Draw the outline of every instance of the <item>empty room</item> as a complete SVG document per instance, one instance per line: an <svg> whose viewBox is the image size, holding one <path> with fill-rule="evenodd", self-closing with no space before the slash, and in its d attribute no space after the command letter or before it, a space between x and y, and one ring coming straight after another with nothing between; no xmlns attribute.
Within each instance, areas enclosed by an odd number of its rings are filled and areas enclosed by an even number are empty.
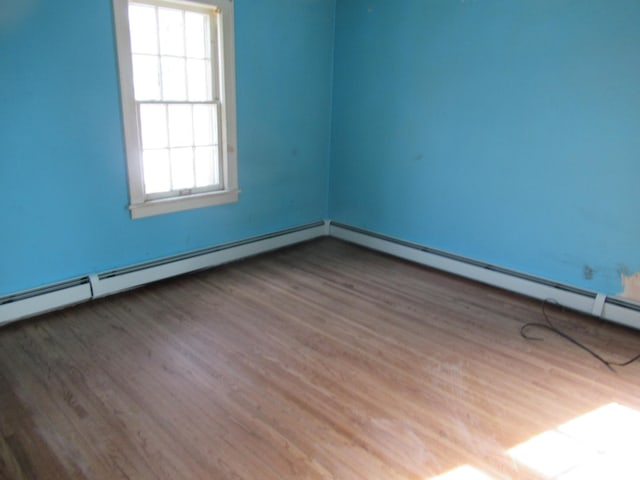
<svg viewBox="0 0 640 480"><path fill-rule="evenodd" d="M640 383L640 1L624 0L5 0L0 3L0 390L0 479L199 479L270 480L303 479L370 480L639 479Z"/></svg>

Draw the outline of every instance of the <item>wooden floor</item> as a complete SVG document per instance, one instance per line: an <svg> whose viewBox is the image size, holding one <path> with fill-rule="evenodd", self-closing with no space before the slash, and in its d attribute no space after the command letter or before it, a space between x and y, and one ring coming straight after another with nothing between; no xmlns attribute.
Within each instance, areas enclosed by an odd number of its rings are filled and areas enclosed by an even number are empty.
<svg viewBox="0 0 640 480"><path fill-rule="evenodd" d="M356 479L509 478L544 478L536 470L509 456L509 450L535 436L612 403L640 412L640 364L610 372L586 353L563 340L545 335L545 342L527 342L518 335L523 321L541 321L540 303L329 239L322 239L271 254L153 285L0 329L0 478L59 479ZM609 357L626 358L640 350L640 332L551 309L557 324Z"/></svg>

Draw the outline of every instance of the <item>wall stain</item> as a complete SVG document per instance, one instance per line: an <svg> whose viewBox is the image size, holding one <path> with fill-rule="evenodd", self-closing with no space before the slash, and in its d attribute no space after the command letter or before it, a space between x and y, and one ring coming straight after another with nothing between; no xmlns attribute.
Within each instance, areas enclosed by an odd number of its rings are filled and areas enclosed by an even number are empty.
<svg viewBox="0 0 640 480"><path fill-rule="evenodd" d="M620 264L620 265L617 271L619 275L626 275L626 276L630 275L630 269L624 264Z"/></svg>
<svg viewBox="0 0 640 480"><path fill-rule="evenodd" d="M633 300L640 302L640 272L628 276L623 273L621 275L621 281L623 288L623 292L619 294L621 297Z"/></svg>
<svg viewBox="0 0 640 480"><path fill-rule="evenodd" d="M587 280L592 280L594 275L594 271L593 268L588 265L585 264L583 268L583 277Z"/></svg>

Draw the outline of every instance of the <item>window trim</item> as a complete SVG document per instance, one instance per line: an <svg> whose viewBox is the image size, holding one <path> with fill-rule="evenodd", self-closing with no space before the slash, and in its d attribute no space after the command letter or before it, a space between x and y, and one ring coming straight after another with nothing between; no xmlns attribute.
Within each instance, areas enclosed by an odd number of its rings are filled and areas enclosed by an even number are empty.
<svg viewBox="0 0 640 480"><path fill-rule="evenodd" d="M207 0L187 1L165 0L159 3L180 6L214 8L218 9L218 54L222 61L220 65L219 85L220 99L220 115L224 120L220 123L222 146L220 151L222 156L221 161L222 189L208 192L153 199L146 198L144 191L139 124L134 89L128 14L129 0L113 0L114 22L118 65L122 115L130 200L129 210L133 219L197 208L236 202L239 195L237 172L237 129L235 71L234 20L233 0ZM148 0L142 0L149 3L156 3Z"/></svg>

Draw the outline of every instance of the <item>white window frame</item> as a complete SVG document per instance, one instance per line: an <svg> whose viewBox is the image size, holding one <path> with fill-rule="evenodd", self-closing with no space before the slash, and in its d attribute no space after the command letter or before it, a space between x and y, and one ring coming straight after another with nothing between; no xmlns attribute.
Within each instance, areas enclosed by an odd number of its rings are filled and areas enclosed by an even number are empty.
<svg viewBox="0 0 640 480"><path fill-rule="evenodd" d="M130 199L129 207L132 218L139 218L190 209L236 202L239 194L237 174L237 146L236 111L234 24L233 0L201 0L193 1L171 0L161 0L158 4L181 6L209 7L217 9L217 37L216 41L220 63L219 87L221 121L219 126L222 145L220 152L222 189L207 192L177 195L164 198L151 198L145 194L142 161L142 152L137 109L134 93L133 72L128 15L129 0L113 0L114 17L120 84L123 124L127 162Z"/></svg>

